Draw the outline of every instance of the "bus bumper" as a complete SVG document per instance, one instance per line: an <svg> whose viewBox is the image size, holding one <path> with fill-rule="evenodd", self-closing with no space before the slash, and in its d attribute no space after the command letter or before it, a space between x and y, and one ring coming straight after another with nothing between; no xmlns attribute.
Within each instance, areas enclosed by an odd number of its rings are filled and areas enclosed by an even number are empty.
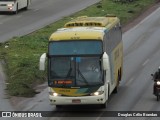
<svg viewBox="0 0 160 120"><path fill-rule="evenodd" d="M7 6L4 7L0 6L0 11L2 12L6 12L10 11Z"/></svg>
<svg viewBox="0 0 160 120"><path fill-rule="evenodd" d="M104 104L106 100L105 99L104 94L96 96L87 96L75 97L71 97L57 96L56 97L54 96L49 95L49 98L52 105L74 105L89 104Z"/></svg>
<svg viewBox="0 0 160 120"><path fill-rule="evenodd" d="M3 3L0 3L0 12L11 12L15 11L15 7L13 2L9 2L5 3L1 2ZM8 4L12 4L14 6L7 6Z"/></svg>

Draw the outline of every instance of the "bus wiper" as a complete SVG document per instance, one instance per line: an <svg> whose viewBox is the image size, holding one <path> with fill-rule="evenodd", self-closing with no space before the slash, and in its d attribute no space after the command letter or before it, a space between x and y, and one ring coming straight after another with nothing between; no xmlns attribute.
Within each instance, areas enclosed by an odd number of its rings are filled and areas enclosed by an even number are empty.
<svg viewBox="0 0 160 120"><path fill-rule="evenodd" d="M89 83L88 82L79 69L78 68L78 72L83 79L86 84L89 85Z"/></svg>
<svg viewBox="0 0 160 120"><path fill-rule="evenodd" d="M71 77L72 68L70 68L64 80L64 81L67 80L68 77ZM63 87L63 89L66 85L66 83L63 83L61 87Z"/></svg>
<svg viewBox="0 0 160 120"><path fill-rule="evenodd" d="M67 79L69 77L71 77L72 68L70 68L68 72L66 77L64 78Z"/></svg>

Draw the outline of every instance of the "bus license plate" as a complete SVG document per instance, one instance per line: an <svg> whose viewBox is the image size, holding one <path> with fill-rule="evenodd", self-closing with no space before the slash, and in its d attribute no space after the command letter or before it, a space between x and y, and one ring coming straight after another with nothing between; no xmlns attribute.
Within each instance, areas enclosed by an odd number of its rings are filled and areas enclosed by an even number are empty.
<svg viewBox="0 0 160 120"><path fill-rule="evenodd" d="M81 103L81 100L79 99L74 99L73 98L72 103Z"/></svg>

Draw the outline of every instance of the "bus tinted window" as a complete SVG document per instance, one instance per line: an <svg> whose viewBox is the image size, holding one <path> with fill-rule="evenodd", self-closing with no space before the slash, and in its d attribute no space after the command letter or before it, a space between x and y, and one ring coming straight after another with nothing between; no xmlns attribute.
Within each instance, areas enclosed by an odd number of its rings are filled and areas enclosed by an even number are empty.
<svg viewBox="0 0 160 120"><path fill-rule="evenodd" d="M102 42L100 41L86 41L82 40L84 41L66 41L56 42L58 41L54 42L50 42L49 47L49 55L81 55L85 54L83 55L90 54L102 54Z"/></svg>

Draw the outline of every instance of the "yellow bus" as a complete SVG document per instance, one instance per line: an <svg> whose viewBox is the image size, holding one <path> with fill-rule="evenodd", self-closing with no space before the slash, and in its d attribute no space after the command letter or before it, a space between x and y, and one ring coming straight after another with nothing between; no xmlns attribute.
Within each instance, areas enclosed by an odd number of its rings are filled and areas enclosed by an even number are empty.
<svg viewBox="0 0 160 120"><path fill-rule="evenodd" d="M120 81L122 77L123 63L123 50L122 35L120 21L116 16L94 17L81 16L70 21L64 25L64 27L59 29L50 36L48 47L48 53L43 53L40 59L40 70L45 70L45 62L46 56L48 59L48 76L49 96L50 102L57 107L64 105L70 105L93 104L100 104L105 109L108 100L112 92L116 93L119 85L119 81Z"/></svg>

